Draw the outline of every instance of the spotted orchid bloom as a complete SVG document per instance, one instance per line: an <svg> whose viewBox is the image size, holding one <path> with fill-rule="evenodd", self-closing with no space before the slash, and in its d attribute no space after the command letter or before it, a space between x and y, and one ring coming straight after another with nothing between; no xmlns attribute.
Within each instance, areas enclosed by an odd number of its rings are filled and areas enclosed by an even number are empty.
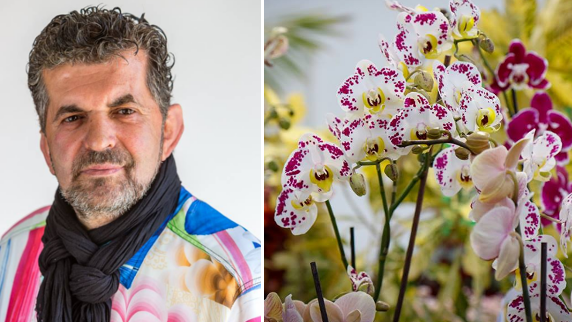
<svg viewBox="0 0 572 322"><path fill-rule="evenodd" d="M569 182L567 169L562 166L556 165L556 176L551 178L551 179L543 184L541 194L541 202L543 206L545 214L555 219L559 219L559 213L558 211L562 202L568 194L572 193L572 182ZM542 217L542 224L545 226L552 224L553 222ZM556 226L560 231L560 223Z"/></svg>
<svg viewBox="0 0 572 322"><path fill-rule="evenodd" d="M385 39L383 35L379 35L379 46L381 51L390 65L401 71L405 78L409 78L413 71L422 67L426 61L425 56L420 53L418 49L417 38L415 31L410 23L405 23L405 18L410 16L404 13L398 15L397 20L397 24L398 32L391 44L387 41Z"/></svg>
<svg viewBox="0 0 572 322"><path fill-rule="evenodd" d="M344 111L351 113L360 117L365 114L371 114L384 113L395 114L402 105L405 89L405 80L402 74L397 69L386 67L379 69L370 61L363 60L358 63L354 74L344 81L338 90L337 94L340 105Z"/></svg>
<svg viewBox="0 0 572 322"><path fill-rule="evenodd" d="M546 130L546 132L534 140L532 144L527 145L522 152L521 156L523 159L523 171L528 175L528 182L534 179L540 181L549 181L551 174L550 172L556 164L555 157L560 151L562 145L559 137L552 132ZM531 130L524 138L532 141L535 130Z"/></svg>
<svg viewBox="0 0 572 322"><path fill-rule="evenodd" d="M481 217L474 227L470 235L470 241L475 254L485 260L497 259L495 277L499 281L517 268L520 251L520 246L517 234L515 229L519 223L519 219L513 202L509 200L502 205L494 208Z"/></svg>
<svg viewBox="0 0 572 322"><path fill-rule="evenodd" d="M438 61L433 62L433 71L438 84L439 93L446 107L453 112L455 117L460 117L460 105L461 99L464 93L475 86L480 87L482 86L482 82L480 73L476 67L472 64L467 62L456 62L447 67Z"/></svg>
<svg viewBox="0 0 572 322"><path fill-rule="evenodd" d="M419 93L413 92L407 95L404 101L404 108L399 111L391 120L388 127L389 139L394 146L400 146L404 140L426 140L430 129L438 129L444 131L448 131L454 136L455 123L452 114L444 107L438 104L430 105L428 100ZM412 147L410 146L402 149L402 153L409 153Z"/></svg>
<svg viewBox="0 0 572 322"><path fill-rule="evenodd" d="M328 116L329 121L328 124L329 129L340 142L341 148L345 152L347 160L352 164L365 159L371 161L375 161L385 157L389 157L395 160L400 156L399 152L399 148L395 147L388 138L387 127L390 121L387 115L377 115L368 114L361 118L349 119L341 119L333 115Z"/></svg>
<svg viewBox="0 0 572 322"><path fill-rule="evenodd" d="M301 190L297 190L292 187L284 187L277 199L277 204L275 214L275 222L281 227L290 229L293 235L300 235L306 233L312 226L316 220L318 212L317 206L311 194L309 189Z"/></svg>
<svg viewBox="0 0 572 322"><path fill-rule="evenodd" d="M360 288L365 287L365 292L373 296L375 290L373 282L367 273L363 272L358 272L349 264L347 268L347 273L349 277L352 284L352 291L356 292L360 290Z"/></svg>
<svg viewBox="0 0 572 322"><path fill-rule="evenodd" d="M529 294L532 298L540 296L541 253L541 243L545 242L547 246L547 296L554 297L560 295L566 286L565 273L563 264L555 257L558 249L556 240L551 235L540 235L528 240L524 241L524 250L527 280L527 284L529 289ZM522 292L522 286L520 279L516 279L516 290Z"/></svg>
<svg viewBox="0 0 572 322"><path fill-rule="evenodd" d="M430 11L426 8L422 6L418 6L415 8L409 8L400 4L396 1L391 1L387 0L386 4L391 9L397 10L402 12L398 15L398 28L400 32L396 38L396 43L399 54L400 50L400 44L409 47L408 50L410 52L417 47L416 52L420 54L426 59L436 59L444 52L450 49L453 45L449 22L443 13L437 10ZM406 37L403 42L399 36L402 30L399 24L410 24L412 28L404 26L403 30L414 31L415 38Z"/></svg>
<svg viewBox="0 0 572 322"><path fill-rule="evenodd" d="M509 46L509 52L506 56L503 62L498 65L496 70L495 81L491 86L497 91L504 91L510 88L517 90L529 88L544 90L549 88L550 84L545 77L548 65L548 61L536 53L532 51L527 52L523 44L519 39L514 39Z"/></svg>
<svg viewBox="0 0 572 322"><path fill-rule="evenodd" d="M471 163L471 173L474 185L480 193L478 198L480 202L493 204L500 201L506 197L511 197L515 188L515 184L513 179L513 175L518 177L516 169L522 151L531 141L527 139L521 139L508 150L504 146L500 146L486 150L474 158Z"/></svg>
<svg viewBox="0 0 572 322"><path fill-rule="evenodd" d="M471 189L473 186L470 170L470 160L462 160L456 157L454 147L450 147L441 151L437 156L433 164L436 179L444 196L450 197L455 195L462 188L467 189Z"/></svg>
<svg viewBox="0 0 572 322"><path fill-rule="evenodd" d="M555 322L568 322L572 321L572 316L568 310L567 305L557 297L550 297L546 296L546 310L547 316L546 321ZM526 321L524 302L522 294L516 293L514 298L510 300L507 309L506 317L507 321ZM540 296L530 297L532 317L534 321L540 321Z"/></svg>
<svg viewBox="0 0 572 322"><path fill-rule="evenodd" d="M535 135L540 136L546 131L550 131L556 134L560 137L562 144L562 149L560 153L556 155L556 161L563 165L568 163L568 152L572 147L572 123L568 117L562 113L553 109L553 105L549 95L543 92L538 92L533 97L530 103L530 107L520 110L507 125L506 131L509 139L515 142L523 137L531 130L536 129Z"/></svg>
<svg viewBox="0 0 572 322"><path fill-rule="evenodd" d="M568 257L567 249L567 245L570 238L572 226L572 194L568 194L562 203L561 209L559 215L559 219L561 223L560 243L561 249L563 253L566 258Z"/></svg>
<svg viewBox="0 0 572 322"><path fill-rule="evenodd" d="M480 9L469 0L450 0L450 9L454 16L451 22L451 26L453 37L457 39L470 39L478 37L478 31L477 27L480 17Z"/></svg>
<svg viewBox="0 0 572 322"><path fill-rule="evenodd" d="M478 131L482 131L490 133L495 132L500 128L503 117L500 101L496 95L486 89L482 88L473 87L463 94L460 101L461 120L465 131L471 132Z"/></svg>

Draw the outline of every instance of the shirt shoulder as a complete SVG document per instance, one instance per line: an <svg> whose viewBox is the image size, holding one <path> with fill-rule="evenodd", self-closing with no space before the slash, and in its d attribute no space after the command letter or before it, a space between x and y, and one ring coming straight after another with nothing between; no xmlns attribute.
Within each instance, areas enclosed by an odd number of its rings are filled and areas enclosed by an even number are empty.
<svg viewBox="0 0 572 322"><path fill-rule="evenodd" d="M239 297L261 286L261 249L260 240L244 228L225 216L205 202L192 196L186 200L181 210L169 222L167 226L172 232L201 250L225 267L228 272L232 274L239 284Z"/></svg>

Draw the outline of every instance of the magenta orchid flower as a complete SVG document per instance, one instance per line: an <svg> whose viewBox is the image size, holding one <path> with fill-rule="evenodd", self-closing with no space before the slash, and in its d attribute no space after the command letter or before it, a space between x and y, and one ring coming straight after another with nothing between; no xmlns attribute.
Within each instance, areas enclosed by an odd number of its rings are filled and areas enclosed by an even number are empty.
<svg viewBox="0 0 572 322"><path fill-rule="evenodd" d="M546 312L548 316L547 321L558 322L568 322L572 321L572 316L568 310L567 305L557 297L546 297ZM509 301L508 307L506 313L506 317L507 321L526 321L524 302L523 296L519 293L516 293L514 298ZM530 299L532 317L536 321L540 321L540 296L531 296Z"/></svg>
<svg viewBox="0 0 572 322"><path fill-rule="evenodd" d="M373 296L375 288L373 282L368 274L364 272L358 272L349 264L347 268L347 273L349 277L352 284L352 291L356 292L361 290L359 288L365 288L365 292Z"/></svg>
<svg viewBox="0 0 572 322"><path fill-rule="evenodd" d="M329 120L328 125L330 130L340 142L341 147L345 152L347 160L352 164L365 159L371 161L375 161L385 157L389 157L395 160L400 156L400 148L395 147L389 139L387 130L390 120L388 116L384 114L368 114L363 117L352 119L347 118L343 120L332 115L327 116Z"/></svg>
<svg viewBox="0 0 572 322"><path fill-rule="evenodd" d="M354 74L344 81L338 90L337 94L340 105L344 111L354 114L360 117L368 111L370 114L383 113L395 114L402 105L405 89L405 80L401 72L394 68L386 67L379 69L371 62L367 60L363 60L358 63Z"/></svg>
<svg viewBox="0 0 572 322"><path fill-rule="evenodd" d="M453 37L457 39L470 39L478 37L478 31L477 27L480 17L480 9L469 0L450 0L450 9L454 16L451 22L451 26Z"/></svg>
<svg viewBox="0 0 572 322"><path fill-rule="evenodd" d="M558 219L560 206L562 202L568 194L572 193L572 183L568 179L568 171L562 166L556 165L556 176L553 177L542 186L541 197L541 202L544 208L544 213L551 217ZM542 218L542 224L545 226L553 223L552 221ZM556 225L560 230L560 224Z"/></svg>
<svg viewBox="0 0 572 322"><path fill-rule="evenodd" d="M455 152L455 147L449 147L440 152L435 159L433 166L435 172L435 176L438 183L444 196L450 197L455 195L462 188L467 189L471 189L473 186L470 170L470 160L462 160L456 157Z"/></svg>
<svg viewBox="0 0 572 322"><path fill-rule="evenodd" d="M548 65L548 61L533 51L527 51L523 44L519 39L514 39L509 46L509 52L505 57L504 61L499 64L496 70L496 82L491 85L501 92L510 88L517 90L529 88L544 90L548 89L550 84L545 77Z"/></svg>
<svg viewBox="0 0 572 322"><path fill-rule="evenodd" d="M427 139L429 129L438 129L444 131L448 131L453 135L457 134L454 132L455 124L453 116L448 109L438 104L430 105L428 100L419 93L413 92L407 95L404 101L404 108L399 111L391 120L388 127L389 139L393 145L398 146L405 140L423 140ZM409 153L412 147L410 146L402 149L403 153Z"/></svg>
<svg viewBox="0 0 572 322"><path fill-rule="evenodd" d="M572 123L567 116L560 112L553 109L553 105L549 95L543 92L539 92L534 95L530 103L531 107L525 108L519 111L508 124L506 129L509 139L515 142L524 137L529 132L534 129L536 130L536 136L540 136L546 131L550 131L556 134L561 139L562 145L562 151L556 155L556 161L560 164L568 164L568 152L572 147Z"/></svg>
<svg viewBox="0 0 572 322"><path fill-rule="evenodd" d="M561 150L561 142L559 137L555 134L547 130L545 133L535 139L532 144L527 145L523 150L521 154L523 161L523 171L527 174L529 182L534 179L540 181L549 181L551 174L550 172L556 164L555 157ZM533 140L535 130L531 130L525 137L525 139Z"/></svg>

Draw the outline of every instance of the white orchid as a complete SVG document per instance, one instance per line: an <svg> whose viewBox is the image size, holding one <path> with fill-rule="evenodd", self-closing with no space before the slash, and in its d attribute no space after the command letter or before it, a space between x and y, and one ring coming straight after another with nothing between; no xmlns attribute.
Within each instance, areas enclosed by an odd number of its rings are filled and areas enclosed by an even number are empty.
<svg viewBox="0 0 572 322"><path fill-rule="evenodd" d="M563 253L566 258L568 257L567 249L567 245L570 238L572 226L572 194L568 194L562 202L561 209L559 215L559 219L562 224L561 228L560 239L560 245Z"/></svg>
<svg viewBox="0 0 572 322"><path fill-rule="evenodd" d="M480 19L480 9L469 0L450 0L450 9L454 16L451 22L451 26L453 37L457 39L469 39L476 38L479 32L477 26Z"/></svg>
<svg viewBox="0 0 572 322"><path fill-rule="evenodd" d="M354 74L344 81L338 90L337 94L340 105L344 111L354 114L360 117L367 113L374 114L382 112L392 114L396 113L398 108L402 106L405 89L405 80L401 72L394 68L386 67L379 69L370 61L363 60L358 63Z"/></svg>
<svg viewBox="0 0 572 322"><path fill-rule="evenodd" d="M309 189L300 190L290 187L284 187L277 199L277 203L275 213L275 222L280 226L284 228L289 228L294 235L298 235L306 233L312 226L317 218L318 210L315 202L312 197Z"/></svg>
<svg viewBox="0 0 572 322"><path fill-rule="evenodd" d="M546 296L546 309L547 317L546 321L557 322L568 322L572 321L572 316L568 310L566 304L557 297ZM507 309L506 317L507 321L526 321L524 302L523 296L517 292L514 298L510 300ZM530 297L531 310L532 316L535 321L540 321L540 296Z"/></svg>
<svg viewBox="0 0 572 322"><path fill-rule="evenodd" d="M360 288L365 287L365 292L373 296L375 288L372 280L368 274L364 272L358 272L349 264L347 268L347 273L349 277L352 284L352 291L356 292L360 290Z"/></svg>
<svg viewBox="0 0 572 322"><path fill-rule="evenodd" d="M428 100L419 93L413 92L407 95L404 101L404 108L394 115L388 127L389 139L393 145L398 146L405 140L423 140L427 139L428 131L432 129L436 129L449 132L454 135L454 131L455 123L452 115L448 109L438 104L430 105ZM412 147L407 147L399 151L403 153L409 153Z"/></svg>
<svg viewBox="0 0 572 322"><path fill-rule="evenodd" d="M528 144L522 152L521 156L523 159L523 171L528 175L528 182L534 179L540 181L548 181L551 175L550 172L556 164L555 156L561 151L562 145L560 137L551 131L545 131L542 135L533 140L533 144ZM533 137L534 138L535 128L524 137L532 141Z"/></svg>
<svg viewBox="0 0 572 322"><path fill-rule="evenodd" d="M482 87L482 82L480 72L473 64L466 62L456 62L447 67L438 61L433 62L433 72L438 84L439 93L445 105L454 113L455 117L460 117L460 103L462 95L471 88L475 87Z"/></svg>
<svg viewBox="0 0 572 322"><path fill-rule="evenodd" d="M472 188L473 186L470 170L470 160L462 160L455 156L455 147L450 147L441 151L437 156L433 164L433 168L435 172L435 177L439 185L444 196L450 197L456 194L461 188L468 189Z"/></svg>

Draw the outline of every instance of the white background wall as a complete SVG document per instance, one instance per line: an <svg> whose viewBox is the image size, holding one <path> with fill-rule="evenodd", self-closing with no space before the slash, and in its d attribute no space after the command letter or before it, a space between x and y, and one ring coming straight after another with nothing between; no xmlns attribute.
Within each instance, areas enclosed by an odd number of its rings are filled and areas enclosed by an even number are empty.
<svg viewBox="0 0 572 322"><path fill-rule="evenodd" d="M261 238L262 234L262 210L261 103L261 6L259 0L226 1L222 0L196 1L173 0L151 1L134 1L121 0L104 2L85 0L24 0L22 1L0 1L0 23L3 29L0 38L0 235L21 218L40 207L51 204L58 182L49 172L39 148L39 130L38 119L27 85L26 64L33 41L54 16L101 3L110 9L118 5L123 11L139 15L143 13L148 21L161 27L168 37L169 51L175 54L176 62L173 72L176 77L172 102L182 104L186 128L175 154L180 176L184 186L193 194L211 205Z"/></svg>

